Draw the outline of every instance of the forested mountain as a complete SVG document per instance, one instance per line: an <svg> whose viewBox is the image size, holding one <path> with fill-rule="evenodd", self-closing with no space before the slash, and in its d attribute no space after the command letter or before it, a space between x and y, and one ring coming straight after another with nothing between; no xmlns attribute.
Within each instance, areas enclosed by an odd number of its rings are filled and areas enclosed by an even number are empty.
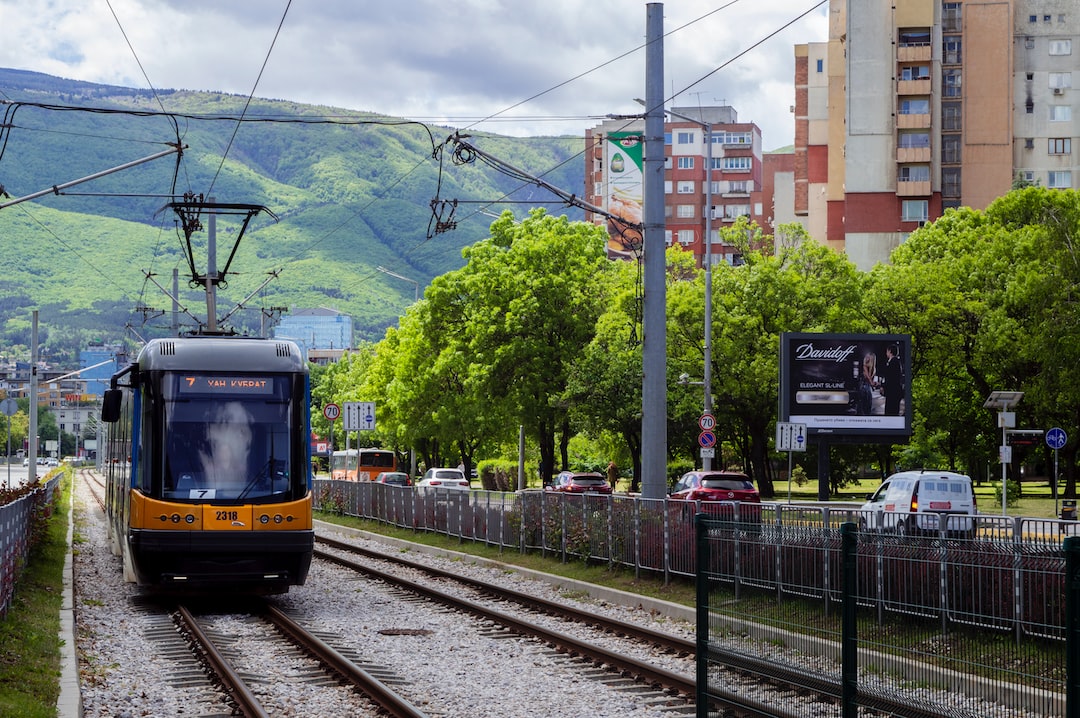
<svg viewBox="0 0 1080 718"><path fill-rule="evenodd" d="M255 332L268 307L327 307L353 315L358 339L378 339L413 299L414 285L376 270L381 266L425 286L431 278L462 265L461 248L487 236L491 215L508 208L523 217L531 205L555 200L549 192L478 163L459 164L442 145L454 128L429 126L365 112L224 94L178 90L148 91L73 81L25 71L0 69L0 186L0 204L58 186L59 192L0 209L0 354L17 353L29 343L31 310L38 308L42 341L51 356L68 356L89 338L111 341L136 334L146 337L168 332L170 300L153 283L171 288L173 268L178 269L182 305L202 321L207 309L201 288L189 286L192 258L196 273L206 273L208 218L192 237L190 256L171 203L189 193L222 203L263 206L244 233L218 298L218 316L255 293L227 322L242 332ZM584 179L583 138L513 138L483 134L469 138L478 148L558 187L581 194ZM232 214L216 218L218 269L224 270L244 217ZM65 189L68 183L166 151L178 143L184 149ZM581 211L554 205L549 211L581 219ZM193 329L196 319L181 315L181 324ZM493 203L508 196L521 204ZM256 292L272 271L279 275Z"/></svg>

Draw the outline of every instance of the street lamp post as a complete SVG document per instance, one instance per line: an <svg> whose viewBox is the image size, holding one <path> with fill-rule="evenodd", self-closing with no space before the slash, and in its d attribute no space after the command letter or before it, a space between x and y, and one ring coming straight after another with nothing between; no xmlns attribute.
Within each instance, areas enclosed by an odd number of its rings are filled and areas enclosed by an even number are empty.
<svg viewBox="0 0 1080 718"><path fill-rule="evenodd" d="M999 449L999 458L1002 469L1002 516L1006 515L1007 497L1007 466L1011 459L1011 452L1008 443L1008 429L1015 428L1015 413L1011 410L1016 407L1025 393L1014 391L994 391L984 403L984 408L998 409L998 424L1002 431L1002 443Z"/></svg>
<svg viewBox="0 0 1080 718"><path fill-rule="evenodd" d="M706 187L705 232L703 255L703 262L705 266L704 331L703 409L705 414L712 414L713 404L711 389L712 319L712 261L711 252L712 236L712 182L711 182L713 158L712 124L701 120L697 120L669 109L668 114L698 125L702 127L705 135L706 149L705 183ZM712 470L712 457L702 456L702 468L707 471Z"/></svg>

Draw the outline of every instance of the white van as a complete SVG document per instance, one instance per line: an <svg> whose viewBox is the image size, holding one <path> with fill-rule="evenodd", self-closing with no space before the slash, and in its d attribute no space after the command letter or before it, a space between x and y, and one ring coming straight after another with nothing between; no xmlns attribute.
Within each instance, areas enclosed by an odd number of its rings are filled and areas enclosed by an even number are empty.
<svg viewBox="0 0 1080 718"><path fill-rule="evenodd" d="M944 520L943 527L950 536L974 537L976 526L973 516L978 514L970 477L959 473L923 469L897 473L888 477L861 508L860 528L872 530L890 530L903 535L916 535L922 533L938 534L940 521Z"/></svg>

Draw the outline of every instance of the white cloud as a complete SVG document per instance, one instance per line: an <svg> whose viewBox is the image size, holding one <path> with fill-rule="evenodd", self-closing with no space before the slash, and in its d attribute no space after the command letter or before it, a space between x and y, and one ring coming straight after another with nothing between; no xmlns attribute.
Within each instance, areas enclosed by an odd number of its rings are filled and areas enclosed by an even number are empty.
<svg viewBox="0 0 1080 718"><path fill-rule="evenodd" d="M273 40L288 0L97 0L0 0L0 66L37 71L80 80L146 88L143 71L155 87L250 93L266 60L255 95L404 116L462 127L505 110L501 120L480 125L482 129L508 134L579 134L597 122L587 117L641 111L631 100L644 94L646 3L642 0L377 0L293 0L275 44ZM793 45L827 39L826 5L715 73L715 69L817 4L816 0L742 0L711 5L681 0L665 3L665 93L687 89L673 102L682 105L730 103L742 121L760 125L766 149L791 143L793 135Z"/></svg>

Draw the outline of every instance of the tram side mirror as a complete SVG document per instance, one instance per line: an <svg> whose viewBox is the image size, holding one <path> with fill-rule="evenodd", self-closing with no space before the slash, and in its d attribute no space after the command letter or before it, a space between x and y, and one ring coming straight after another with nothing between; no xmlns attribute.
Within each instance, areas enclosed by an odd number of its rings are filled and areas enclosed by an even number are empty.
<svg viewBox="0 0 1080 718"><path fill-rule="evenodd" d="M122 391L119 389L108 389L104 391L101 413L101 419L106 422L113 423L119 421L122 398Z"/></svg>

